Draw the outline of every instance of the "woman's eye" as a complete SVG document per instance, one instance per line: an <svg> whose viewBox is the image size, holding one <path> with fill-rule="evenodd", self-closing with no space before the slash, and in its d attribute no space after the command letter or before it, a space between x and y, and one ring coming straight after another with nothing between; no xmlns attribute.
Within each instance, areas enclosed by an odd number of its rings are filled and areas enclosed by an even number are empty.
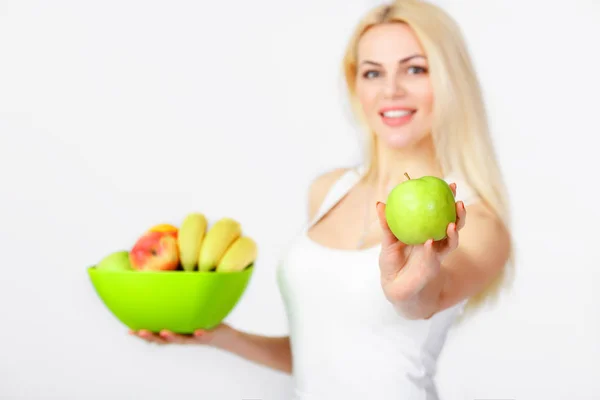
<svg viewBox="0 0 600 400"><path fill-rule="evenodd" d="M419 74L427 72L426 68L415 66L411 67L410 66L408 70L410 74Z"/></svg>
<svg viewBox="0 0 600 400"><path fill-rule="evenodd" d="M366 79L374 78L378 76L378 72L377 71L369 70L371 71L366 71L363 75L363 77L368 78Z"/></svg>

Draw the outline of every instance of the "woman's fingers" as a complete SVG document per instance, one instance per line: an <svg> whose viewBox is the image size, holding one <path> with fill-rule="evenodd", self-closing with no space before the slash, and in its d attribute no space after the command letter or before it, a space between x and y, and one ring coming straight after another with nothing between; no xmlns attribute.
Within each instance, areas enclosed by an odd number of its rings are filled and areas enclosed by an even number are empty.
<svg viewBox="0 0 600 400"><path fill-rule="evenodd" d="M456 183L453 183L449 185L454 196L455 198L456 196L456 187L457 187Z"/></svg>
<svg viewBox="0 0 600 400"><path fill-rule="evenodd" d="M455 203L457 218L456 222L457 226L458 231L459 230L463 228L465 224L466 213L466 209L463 201L459 201ZM456 184L452 183L450 186L453 193L456 198Z"/></svg>
<svg viewBox="0 0 600 400"><path fill-rule="evenodd" d="M165 344L199 344L206 343L210 340L210 336L207 331L199 329L192 334L178 334L168 330L162 330L157 333L150 332L149 330L141 330L137 331L130 330L130 334L137 336L150 343Z"/></svg>
<svg viewBox="0 0 600 400"><path fill-rule="evenodd" d="M450 223L447 228L446 234L446 238L440 240L433 243L433 247L437 256L439 260L445 257L450 253L455 250L458 246L459 240L459 235L457 225L454 223Z"/></svg>
<svg viewBox="0 0 600 400"><path fill-rule="evenodd" d="M434 267L433 269L430 268L426 273L432 274L429 276L435 276L439 271L439 266L440 266L438 262L436 262L437 257L436 250L437 252L436 246L436 242L432 239L428 239L424 244L425 256L425 260L427 260L427 264Z"/></svg>
<svg viewBox="0 0 600 400"><path fill-rule="evenodd" d="M159 334L161 338L165 340L169 343L183 344L187 344L192 343L196 341L195 337L191 335L187 335L177 334L172 332L168 330L162 330Z"/></svg>
<svg viewBox="0 0 600 400"><path fill-rule="evenodd" d="M130 334L137 336L146 341L152 343L163 344L167 343L167 341L159 336L159 335L153 333L148 330L143 329L136 332L132 330L131 329Z"/></svg>
<svg viewBox="0 0 600 400"><path fill-rule="evenodd" d="M442 252L442 257L447 255L458 247L459 238L458 229L457 225L454 223L450 223L447 230L447 235L446 244Z"/></svg>
<svg viewBox="0 0 600 400"><path fill-rule="evenodd" d="M457 221L456 219L457 230L459 230L463 228L465 224L466 220L466 208L463 202L464 201L460 201L456 203L456 207Z"/></svg>

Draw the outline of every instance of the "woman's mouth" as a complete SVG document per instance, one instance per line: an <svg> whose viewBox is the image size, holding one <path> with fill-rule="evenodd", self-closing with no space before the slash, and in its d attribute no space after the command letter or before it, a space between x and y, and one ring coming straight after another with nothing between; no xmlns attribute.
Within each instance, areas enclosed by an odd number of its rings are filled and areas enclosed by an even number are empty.
<svg viewBox="0 0 600 400"><path fill-rule="evenodd" d="M413 116L417 111L413 109L401 108L389 108L381 111L380 115L384 124L392 127L396 127L404 125L408 123L412 120Z"/></svg>

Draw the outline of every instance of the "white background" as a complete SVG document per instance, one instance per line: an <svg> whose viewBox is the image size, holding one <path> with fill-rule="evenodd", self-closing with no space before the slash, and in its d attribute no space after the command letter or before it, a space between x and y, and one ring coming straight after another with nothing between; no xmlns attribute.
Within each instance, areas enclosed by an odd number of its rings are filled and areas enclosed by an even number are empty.
<svg viewBox="0 0 600 400"><path fill-rule="evenodd" d="M340 0L288 2L264 0L228 2L158 1L0 1L0 399L142 399L283 400L290 392L289 377L210 348L156 347L135 339L101 304L86 275L86 268L113 250L129 247L141 231L158 222L180 223L186 212L200 210L213 218L235 216L260 245L260 262L246 294L227 321L241 330L271 335L288 332L273 269L283 248L305 218L307 184L318 172L357 161L357 135L346 110L338 69L344 45L358 16L376 2ZM453 332L440 361L439 385L443 399L583 400L600 398L600 304L597 239L600 220L598 182L598 103L600 60L595 42L600 36L600 3L595 0L564 1L438 1L456 17L463 28L483 84L499 156L511 193L518 261L517 285L499 306Z"/></svg>

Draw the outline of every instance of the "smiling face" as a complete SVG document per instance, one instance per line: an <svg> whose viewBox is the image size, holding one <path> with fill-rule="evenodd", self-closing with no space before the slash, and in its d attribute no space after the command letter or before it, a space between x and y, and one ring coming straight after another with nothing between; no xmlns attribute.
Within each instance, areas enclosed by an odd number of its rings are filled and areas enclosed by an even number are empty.
<svg viewBox="0 0 600 400"><path fill-rule="evenodd" d="M430 134L432 123L433 93L428 74L428 63L424 52L414 33L406 24L390 23L376 26L367 31L359 41L357 50L358 56L357 62L356 93L367 121L378 137L380 141L392 148L403 148L414 144Z"/></svg>

